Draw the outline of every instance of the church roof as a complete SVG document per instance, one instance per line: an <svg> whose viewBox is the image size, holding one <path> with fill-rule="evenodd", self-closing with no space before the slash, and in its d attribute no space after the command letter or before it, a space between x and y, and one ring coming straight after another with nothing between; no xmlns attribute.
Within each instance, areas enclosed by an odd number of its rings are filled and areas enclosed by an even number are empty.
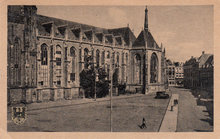
<svg viewBox="0 0 220 139"><path fill-rule="evenodd" d="M133 44L133 47L142 46L146 46L152 48L160 48L153 37L150 31L146 30L142 30L141 32Z"/></svg>
<svg viewBox="0 0 220 139"><path fill-rule="evenodd" d="M65 20L52 17L45 16L41 15L37 15L37 24L39 31L42 34L46 34L46 32L43 27L42 24L47 23L54 23L56 27L62 26L65 25L69 27L70 29L73 28L79 28L83 31L88 31L90 30L95 33L112 34L114 36L122 36L126 44L126 45L130 45L131 42L131 44L135 41L136 37L135 36L129 27L125 27L112 29L109 29L97 27L90 25ZM71 32L70 35L71 37Z"/></svg>
<svg viewBox="0 0 220 139"><path fill-rule="evenodd" d="M121 37L123 37L126 44L129 45L131 44L129 43L133 44L136 39L135 35L133 33L129 27L122 27L124 28L109 29L108 32L113 34L114 36L121 35L123 36Z"/></svg>

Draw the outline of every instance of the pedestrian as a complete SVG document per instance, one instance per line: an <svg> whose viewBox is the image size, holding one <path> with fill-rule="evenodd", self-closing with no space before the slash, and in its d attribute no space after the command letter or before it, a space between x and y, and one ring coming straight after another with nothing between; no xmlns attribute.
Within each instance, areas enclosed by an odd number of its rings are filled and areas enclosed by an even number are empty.
<svg viewBox="0 0 220 139"><path fill-rule="evenodd" d="M145 118L143 118L142 123L143 124L139 127L142 129L147 127L146 124Z"/></svg>

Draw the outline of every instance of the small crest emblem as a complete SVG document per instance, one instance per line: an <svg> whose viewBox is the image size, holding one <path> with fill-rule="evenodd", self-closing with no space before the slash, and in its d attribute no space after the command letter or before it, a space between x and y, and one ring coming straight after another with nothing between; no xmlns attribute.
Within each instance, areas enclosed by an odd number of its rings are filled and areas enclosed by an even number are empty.
<svg viewBox="0 0 220 139"><path fill-rule="evenodd" d="M24 123L26 119L26 107L12 107L12 119L14 123L19 125Z"/></svg>

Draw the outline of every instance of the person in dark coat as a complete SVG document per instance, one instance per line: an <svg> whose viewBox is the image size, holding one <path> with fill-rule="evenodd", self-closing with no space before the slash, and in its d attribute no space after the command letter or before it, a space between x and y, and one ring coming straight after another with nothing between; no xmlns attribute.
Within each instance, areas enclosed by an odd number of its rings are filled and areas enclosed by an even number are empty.
<svg viewBox="0 0 220 139"><path fill-rule="evenodd" d="M143 118L142 123L143 124L138 127L142 128L140 129L147 128L145 118Z"/></svg>

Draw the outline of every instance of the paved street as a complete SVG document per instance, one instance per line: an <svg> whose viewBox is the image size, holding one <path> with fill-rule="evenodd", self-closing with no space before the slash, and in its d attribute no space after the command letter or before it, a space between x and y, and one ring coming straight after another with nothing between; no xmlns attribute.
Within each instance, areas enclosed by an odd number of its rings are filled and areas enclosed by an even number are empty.
<svg viewBox="0 0 220 139"><path fill-rule="evenodd" d="M106 131L104 132L110 131L110 101L99 101L94 103L89 103L77 105L70 105L62 107L54 107L46 109L31 110L27 112L28 118L24 124L20 125L15 125L10 119L10 113L8 116L8 131L44 131L48 132L53 131L85 131L83 132L92 131L100 131L98 132ZM154 94L146 95L142 95L134 95L134 97L115 99L113 101L113 131L117 132L119 131L123 131L127 132L131 131L136 132L157 132L159 129L169 101L169 99L164 100L162 99L154 99ZM146 121L147 128L141 130L139 126L142 122L143 116ZM43 103L40 105L44 105Z"/></svg>
<svg viewBox="0 0 220 139"><path fill-rule="evenodd" d="M195 99L194 97L188 89L180 88L171 88L172 93L175 94L179 94L179 102L178 107L179 105L178 112L177 131L178 132L197 132L195 131L204 132L213 131L213 127L211 119L207 111L206 107L201 105L197 105L196 97Z"/></svg>
<svg viewBox="0 0 220 139"><path fill-rule="evenodd" d="M90 99L80 100L63 101L46 103L39 103L28 105L29 110L27 113L28 118L24 124L20 125L16 125L11 121L9 112L8 119L8 131L44 131L48 132L59 131L67 131L98 132L110 132L110 103L108 98L101 98L96 102ZM147 95L135 94L128 96L121 96L113 98L113 132L119 132L121 131L126 132L158 132L160 128L169 100L155 99L153 94ZM177 94L179 98L178 102L177 125L175 127L177 132L202 132L213 131L213 126L212 121L205 106L197 104L196 98L191 94L190 90L182 88L169 88L173 94ZM148 127L144 129L140 129L139 125L141 124L143 118L145 118L147 126ZM84 103L78 104L74 104L74 101L81 101ZM166 126L169 127L169 125L163 125L166 131ZM45 108L46 104L49 109Z"/></svg>

